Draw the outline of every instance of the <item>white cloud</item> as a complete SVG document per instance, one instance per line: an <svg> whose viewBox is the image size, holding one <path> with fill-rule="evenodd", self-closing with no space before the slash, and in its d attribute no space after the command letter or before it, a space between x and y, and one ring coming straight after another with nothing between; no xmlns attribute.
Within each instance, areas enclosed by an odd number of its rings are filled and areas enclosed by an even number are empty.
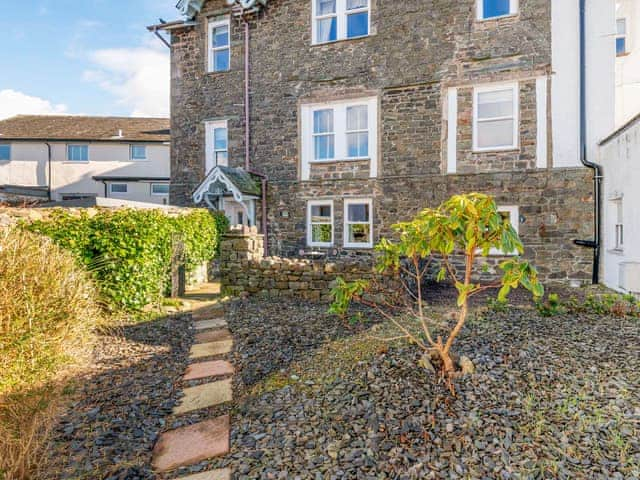
<svg viewBox="0 0 640 480"><path fill-rule="evenodd" d="M84 72L83 77L86 81L95 83L101 88L115 97L117 103L130 110L132 116L168 116L170 99L170 64L168 51L150 44L136 48L119 48L98 50L89 54L89 58L95 67Z"/></svg>
<svg viewBox="0 0 640 480"><path fill-rule="evenodd" d="M53 104L48 100L38 97L32 96L10 89L0 90L0 120L20 114L66 114L68 109L67 105L61 104Z"/></svg>

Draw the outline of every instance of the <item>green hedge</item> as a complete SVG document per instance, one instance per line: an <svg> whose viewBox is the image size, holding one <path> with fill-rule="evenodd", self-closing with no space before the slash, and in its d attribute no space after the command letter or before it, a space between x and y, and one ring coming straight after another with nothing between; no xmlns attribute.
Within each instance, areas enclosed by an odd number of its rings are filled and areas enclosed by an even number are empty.
<svg viewBox="0 0 640 480"><path fill-rule="evenodd" d="M73 253L94 275L103 296L110 307L128 310L138 310L160 298L170 286L170 271L173 240L180 239L184 242L187 271L202 262L214 258L218 252L220 236L228 227L228 221L223 214L200 209L181 216L173 217L160 210L143 210L122 209L118 210L99 210L97 214L91 215L85 211L79 214L61 210L53 212L49 218L26 225L28 230L51 237L57 244Z"/></svg>

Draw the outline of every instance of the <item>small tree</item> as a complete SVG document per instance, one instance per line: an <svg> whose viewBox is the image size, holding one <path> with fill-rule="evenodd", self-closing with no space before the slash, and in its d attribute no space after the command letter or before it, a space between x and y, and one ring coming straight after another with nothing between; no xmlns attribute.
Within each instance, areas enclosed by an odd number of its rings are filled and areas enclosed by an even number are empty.
<svg viewBox="0 0 640 480"><path fill-rule="evenodd" d="M353 300L372 306L395 325L402 333L402 337L414 343L432 358L439 359L442 374L449 382L458 373L452 354L452 346L464 326L468 315L470 298L486 290L499 288L498 300L504 301L511 290L522 286L540 298L544 292L534 267L516 256L523 253L523 246L509 219L500 214L493 199L486 195L474 193L454 196L435 209L424 209L414 220L392 226L399 236L399 241L382 240L376 247L380 255L376 269L379 274L394 273L406 294L404 298L409 300L404 306L384 300L380 300L380 296L366 295L372 288L372 284L338 282L333 292L335 300L331 308L332 313L344 314ZM455 324L447 336L434 337L422 290L423 283L428 275L437 270L436 279L441 282L448 277L456 287L458 312ZM475 282L473 278L479 267L477 260L481 257L487 257L493 249L514 254L513 258L503 261L499 267L502 273L495 282L483 284ZM407 310L410 316L419 320L422 333L416 334L403 322L401 312L406 314ZM451 259L460 258L465 269L459 273Z"/></svg>

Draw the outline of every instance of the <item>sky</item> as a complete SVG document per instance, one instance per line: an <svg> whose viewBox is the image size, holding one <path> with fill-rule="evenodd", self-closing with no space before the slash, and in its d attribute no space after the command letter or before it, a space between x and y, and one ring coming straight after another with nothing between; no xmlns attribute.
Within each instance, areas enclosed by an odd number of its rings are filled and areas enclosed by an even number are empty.
<svg viewBox="0 0 640 480"><path fill-rule="evenodd" d="M145 28L162 18L168 21L179 17L173 0L0 0L0 104L0 120L18 114L69 114L135 116L169 116L169 49Z"/></svg>

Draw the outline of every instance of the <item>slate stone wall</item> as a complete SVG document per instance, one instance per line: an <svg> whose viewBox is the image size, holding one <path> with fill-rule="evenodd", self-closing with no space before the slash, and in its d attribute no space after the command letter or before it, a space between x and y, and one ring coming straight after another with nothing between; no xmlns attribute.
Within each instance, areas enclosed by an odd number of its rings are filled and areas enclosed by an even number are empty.
<svg viewBox="0 0 640 480"><path fill-rule="evenodd" d="M341 249L344 197L371 197L374 201L374 240L390 233L392 224L408 219L425 206L435 206L452 194L477 191L493 194L500 205L518 205L524 222L519 226L528 257L541 269L544 279L590 279L591 251L573 246L573 238L590 238L593 219L590 172L585 169L551 169L554 160L549 158L549 169L536 169L536 111L535 78L551 74L551 1L521 0L519 15L481 23L475 19L475 0L408 0L401 2L372 0L370 37L313 47L311 39L311 1L272 0L264 13L250 19L251 41L251 167L269 176L269 251L276 255L295 256L306 247L306 201L319 198L334 198L336 247L325 252L333 258L367 257L372 252ZM175 31L172 38L172 204L191 205L191 193L204 177L204 121L224 118L229 121L230 165L242 166L244 162L243 79L244 34L241 21L231 19L231 72L206 74L206 19L228 12L224 0L208 0L194 28ZM310 181L300 182L300 106L305 103L371 96L379 98L379 135L378 178L370 180L368 162L346 162L312 166ZM472 153L472 86L497 81L520 81L520 144L518 150L496 153ZM447 92L450 87L458 87L458 174L446 175Z"/></svg>

